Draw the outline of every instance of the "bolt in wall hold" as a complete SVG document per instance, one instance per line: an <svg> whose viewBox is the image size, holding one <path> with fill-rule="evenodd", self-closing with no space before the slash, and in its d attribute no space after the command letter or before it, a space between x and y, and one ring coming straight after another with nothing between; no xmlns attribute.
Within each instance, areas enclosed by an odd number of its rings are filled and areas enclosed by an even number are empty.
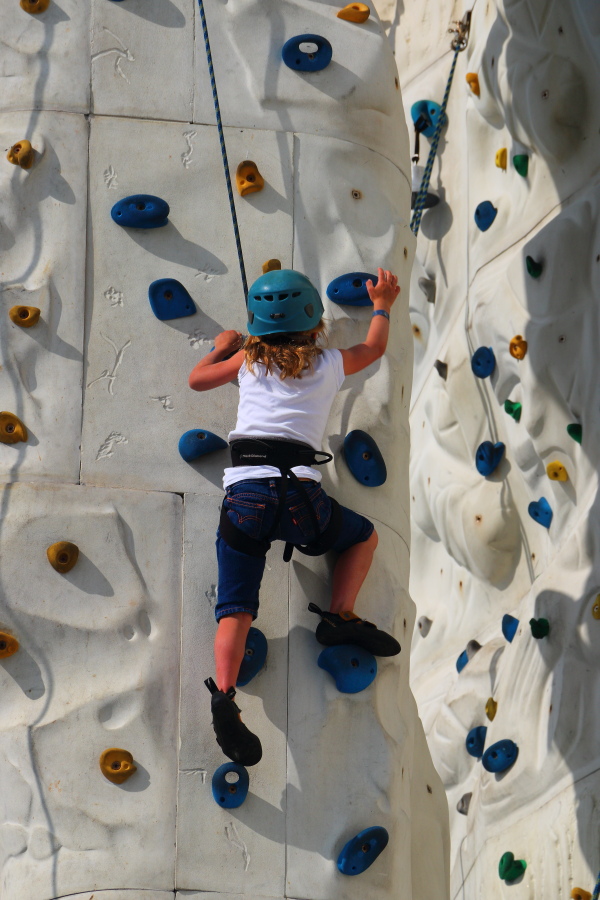
<svg viewBox="0 0 600 900"><path fill-rule="evenodd" d="M492 744L484 753L482 759L482 766L489 772L496 773L504 771L511 767L515 762L519 752L518 747L511 739L505 739Z"/></svg>
<svg viewBox="0 0 600 900"><path fill-rule="evenodd" d="M513 164L515 169L519 175L523 177L527 177L528 173L529 156L526 154L517 154L513 156Z"/></svg>
<svg viewBox="0 0 600 900"><path fill-rule="evenodd" d="M3 410L0 414L0 442L7 444L13 444L27 441L28 437L27 428L15 414Z"/></svg>
<svg viewBox="0 0 600 900"><path fill-rule="evenodd" d="M518 334L511 339L509 345L509 351L511 356L518 360L524 359L529 345L522 335Z"/></svg>
<svg viewBox="0 0 600 900"><path fill-rule="evenodd" d="M456 804L456 808L459 813L463 815L467 815L469 810L470 804L472 797L472 792L468 792L463 795Z"/></svg>
<svg viewBox="0 0 600 900"><path fill-rule="evenodd" d="M433 623L432 620L425 616L420 616L417 622L417 625L420 633L423 638L427 637Z"/></svg>
<svg viewBox="0 0 600 900"><path fill-rule="evenodd" d="M50 4L50 0L20 0L20 7L26 12L32 14L37 14L45 12L48 8Z"/></svg>
<svg viewBox="0 0 600 900"><path fill-rule="evenodd" d="M493 721L496 715L498 706L497 702L491 697L486 701L485 709L486 715L490 721Z"/></svg>
<svg viewBox="0 0 600 900"><path fill-rule="evenodd" d="M5 659L10 657L18 652L20 646L18 640L12 635L4 631L0 631L0 659Z"/></svg>
<svg viewBox="0 0 600 900"><path fill-rule="evenodd" d="M474 374L479 378L485 378L490 376L494 371L496 364L495 356L492 347L481 347L476 350L471 359L471 367Z"/></svg>
<svg viewBox="0 0 600 900"><path fill-rule="evenodd" d="M302 72L316 72L322 70L328 66L332 58L332 46L326 38L315 34L303 34L291 38L285 43L282 49L282 61L291 69Z"/></svg>
<svg viewBox="0 0 600 900"><path fill-rule="evenodd" d="M377 665L375 657L370 653L362 648L351 645L329 646L321 652L318 658L318 666L332 676L339 692L352 694L360 692L367 688L375 679L377 672Z"/></svg>
<svg viewBox="0 0 600 900"><path fill-rule="evenodd" d="M362 484L369 487L376 487L385 483L387 476L385 461L374 439L364 431L356 429L349 433L344 440L343 450L346 463L354 477Z"/></svg>
<svg viewBox="0 0 600 900"><path fill-rule="evenodd" d="M265 665L268 649L268 643L264 633L255 627L251 627L247 635L244 654L236 682L236 686L242 687L247 685L262 669Z"/></svg>
<svg viewBox="0 0 600 900"><path fill-rule="evenodd" d="M553 512L547 500L542 496L539 501L532 501L528 507L528 513L533 519L545 528L549 528L553 517Z"/></svg>
<svg viewBox="0 0 600 900"><path fill-rule="evenodd" d="M508 160L507 155L507 148L501 148L496 152L495 157L495 163L496 167L500 168L506 172Z"/></svg>
<svg viewBox="0 0 600 900"><path fill-rule="evenodd" d="M469 731L465 743L467 752L472 756L476 758L481 758L483 751L487 730L487 726L477 726Z"/></svg>
<svg viewBox="0 0 600 900"><path fill-rule="evenodd" d="M282 266L280 259L273 258L268 260L262 264L262 269L263 275L270 271L281 270Z"/></svg>
<svg viewBox="0 0 600 900"><path fill-rule="evenodd" d="M566 426L567 432L571 438L581 445L582 441L582 425L576 423L572 423Z"/></svg>
<svg viewBox="0 0 600 900"><path fill-rule="evenodd" d="M480 88L479 79L477 73L468 72L465 77L468 85L470 89L473 94L479 97L480 95Z"/></svg>
<svg viewBox="0 0 600 900"><path fill-rule="evenodd" d="M31 144L28 140L23 139L11 146L7 154L7 160L12 164L17 165L26 170L30 169L33 165L35 157L35 152Z"/></svg>
<svg viewBox="0 0 600 900"><path fill-rule="evenodd" d="M215 802L224 809L232 809L240 807L246 799L249 787L249 775L247 769L243 766L230 761L217 768L213 775L212 782L212 791Z"/></svg>
<svg viewBox="0 0 600 900"><path fill-rule="evenodd" d="M411 117L417 131L430 139L435 134L442 112L440 104L430 100L419 100L412 104L411 109ZM442 128L446 125L448 120L444 112L442 122Z"/></svg>
<svg viewBox="0 0 600 900"><path fill-rule="evenodd" d="M498 210L493 205L490 201L486 200L481 202L475 209L474 218L476 224L480 231L485 232L491 227L497 215Z"/></svg>
<svg viewBox="0 0 600 900"><path fill-rule="evenodd" d="M504 456L505 448L505 444L501 442L494 443L486 441L481 443L477 449L475 459L477 471L484 476L488 476L492 474L499 465Z"/></svg>
<svg viewBox="0 0 600 900"><path fill-rule="evenodd" d="M434 367L442 379L445 380L447 379L448 371L448 366L446 363L439 360L434 361Z"/></svg>
<svg viewBox="0 0 600 900"><path fill-rule="evenodd" d="M148 229L162 227L167 225L170 208L167 202L154 195L138 194L125 197L114 204L111 210L111 216L114 222L123 227L132 228Z"/></svg>
<svg viewBox="0 0 600 900"><path fill-rule="evenodd" d="M600 594L598 594L595 599L595 601L592 607L592 615L595 620L600 620Z"/></svg>
<svg viewBox="0 0 600 900"><path fill-rule="evenodd" d="M528 274L533 278L536 279L540 277L543 271L543 265L541 262L534 260L530 255L526 255L526 266Z"/></svg>
<svg viewBox="0 0 600 900"><path fill-rule="evenodd" d="M570 896L572 900L592 900L592 893L578 887L572 889Z"/></svg>
<svg viewBox="0 0 600 900"><path fill-rule="evenodd" d="M195 429L186 432L181 436L178 446L179 452L182 458L187 462L192 462L207 454L222 449L226 449L228 446L227 442L215 434L207 430Z"/></svg>
<svg viewBox="0 0 600 900"><path fill-rule="evenodd" d="M510 644L513 641L519 625L519 620L508 613L503 616L501 626L503 635Z"/></svg>
<svg viewBox="0 0 600 900"><path fill-rule="evenodd" d="M532 636L538 640L542 639L548 636L550 632L550 626L549 621L545 618L541 618L537 619L533 618L529 620Z"/></svg>
<svg viewBox="0 0 600 900"><path fill-rule="evenodd" d="M505 412L513 418L517 422L519 422L521 417L522 411L522 404L518 402L514 402L507 399L504 404L504 408Z"/></svg>
<svg viewBox="0 0 600 900"><path fill-rule="evenodd" d="M372 302L369 296L366 284L370 279L375 286L378 281L378 276L369 273L361 272L351 272L339 276L330 282L326 290L327 295L329 299L339 305L360 306L372 306Z"/></svg>
<svg viewBox="0 0 600 900"><path fill-rule="evenodd" d="M498 871L499 877L503 880L511 882L522 876L528 864L523 860L516 860L513 853L509 851L504 853L499 862Z"/></svg>
<svg viewBox="0 0 600 900"><path fill-rule="evenodd" d="M565 482L569 480L569 477L566 469L564 465L558 461L552 461L546 465L546 472L549 478L556 481Z"/></svg>
<svg viewBox="0 0 600 900"><path fill-rule="evenodd" d="M243 197L263 190L265 182L256 164L250 160L244 160L238 164L235 177L238 193Z"/></svg>
<svg viewBox="0 0 600 900"><path fill-rule="evenodd" d="M119 748L110 748L103 751L100 757L99 763L102 772L107 779L113 783L117 784L121 784L131 777L138 770L133 761L133 756L129 751Z"/></svg>
<svg viewBox="0 0 600 900"><path fill-rule="evenodd" d="M79 548L74 543L67 541L60 541L53 544L47 548L47 558L54 569L59 573L64 574L70 571L77 564L79 553Z"/></svg>
<svg viewBox="0 0 600 900"><path fill-rule="evenodd" d="M350 3L337 13L337 17L341 19L360 24L366 22L370 15L370 9L366 4L360 3Z"/></svg>
<svg viewBox="0 0 600 900"><path fill-rule="evenodd" d="M389 839L389 835L386 829L380 826L373 826L362 831L346 843L339 855L337 862L337 868L342 874L352 876L360 874L368 869L387 846Z"/></svg>
<svg viewBox="0 0 600 900"><path fill-rule="evenodd" d="M162 278L151 283L148 290L148 297L152 311L157 318L162 321L194 315L197 311L196 305L186 288L177 280L170 278Z"/></svg>
<svg viewBox="0 0 600 900"><path fill-rule="evenodd" d="M12 322L22 328L29 328L36 324L39 320L41 312L39 308L26 306L13 306L9 311L9 316Z"/></svg>

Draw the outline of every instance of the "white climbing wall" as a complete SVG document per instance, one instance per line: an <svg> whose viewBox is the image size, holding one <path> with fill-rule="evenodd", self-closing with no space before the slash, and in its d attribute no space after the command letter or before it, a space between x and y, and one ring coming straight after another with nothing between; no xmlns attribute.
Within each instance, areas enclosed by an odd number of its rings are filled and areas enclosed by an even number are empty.
<svg viewBox="0 0 600 900"><path fill-rule="evenodd" d="M46 10L32 15L15 0L1 0L0 131L6 149L27 138L35 150L34 165L26 171L0 157L0 409L17 415L28 429L28 441L0 446L0 631L18 638L19 652L0 660L0 898L7 900L166 900L172 898L338 900L448 900L449 836L446 795L434 769L409 683L409 645L416 612L408 594L409 558L408 417L413 355L407 299L415 242L409 228L409 147L396 65L376 12L362 25L336 18L342 0L209 0L205 2L232 178L241 159L254 160L266 182L263 191L235 199L249 283L270 257L306 272L323 294L333 277L382 265L398 272L403 294L393 313L389 352L377 365L346 381L332 412L327 446L336 456L323 481L337 498L375 520L381 541L357 610L395 633L404 647L400 657L380 661L377 679L363 694L343 695L316 662L319 652L307 603L329 604L332 559L299 557L286 566L275 548L269 557L257 623L269 640L267 666L238 696L245 720L263 739L264 760L250 771L249 797L239 809L223 810L212 800L211 775L225 760L214 740L204 679L213 673L212 648L217 587L215 545L225 451L186 464L177 452L180 434L199 426L225 437L235 422L237 387L232 383L210 394L195 394L186 386L189 373L223 328L245 329L245 309L197 0L51 0ZM368 490L352 478L342 457L343 438L355 427L373 434L387 462L388 481ZM388 848L365 874L350 879L336 870L337 855L350 838L371 825L383 825L391 834ZM117 200L138 193L157 194L171 205L168 226L147 230L118 228L109 215ZM280 51L287 38L308 32L325 36L333 46L333 62L322 72L301 75L282 64ZM149 307L148 285L165 276L182 282L198 306L192 317L159 322ZM356 343L367 331L370 311L325 303L332 347ZM100 753L113 746L131 752L138 771L121 785L106 780L99 767ZM79 546L78 564L65 575L51 568L45 549L63 539ZM40 308L39 324L23 330L7 316L16 304Z"/></svg>
<svg viewBox="0 0 600 900"><path fill-rule="evenodd" d="M600 565L597 444L600 421L596 372L600 331L597 308L600 288L599 166L600 5L584 0L489 0L406 3L382 0L377 5L394 46L409 125L411 103L421 99L442 100L452 57L447 26L473 7L469 47L460 55L431 183L442 203L422 216L409 299L416 357L411 412L411 591L423 628L412 637L411 680L434 762L447 790L451 820L451 897L472 900L485 897L537 900L591 895L600 865L598 842L600 781L598 706L600 618L593 611L600 588ZM486 746L511 738L520 750L514 766L502 774L490 774L465 749L466 734L475 726L487 726ZM477 473L474 454L483 440L507 445L501 465L487 478ZM497 367L489 379L474 378L469 359L479 346L493 347ZM499 879L498 862L507 850L528 863L524 875L510 885ZM487 232L479 231L473 218L476 206L489 199L498 212ZM527 508L544 496L554 513L549 530L533 520ZM482 646L459 675L455 661L473 639ZM528 620L543 617L551 624L549 637L534 640ZM521 334L529 347L522 361L509 355L509 341ZM501 626L505 613L520 621L512 644L503 636ZM551 481L545 467L556 460L567 469L567 482ZM516 153L530 157L527 177L520 176L511 161ZM519 423L503 410L506 399L523 404ZM570 437L565 427L576 422L584 427L581 446ZM539 279L528 274L526 256L544 266ZM506 172L494 165L497 150L509 151ZM466 82L467 72L478 75L480 93L477 97ZM490 696L498 703L493 722L484 711ZM467 816L456 811L457 803L472 794ZM421 138L421 162L424 166L431 143ZM448 365L445 379L434 367L436 360Z"/></svg>

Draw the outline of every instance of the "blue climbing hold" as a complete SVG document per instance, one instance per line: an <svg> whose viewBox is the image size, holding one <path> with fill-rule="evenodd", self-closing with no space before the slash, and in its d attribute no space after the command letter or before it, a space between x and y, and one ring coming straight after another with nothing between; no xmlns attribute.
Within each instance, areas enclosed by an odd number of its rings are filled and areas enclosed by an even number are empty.
<svg viewBox="0 0 600 900"><path fill-rule="evenodd" d="M504 771L512 766L516 760L519 751L518 747L512 740L504 739L493 744L483 753L482 762L483 766L487 771L496 773Z"/></svg>
<svg viewBox="0 0 600 900"><path fill-rule="evenodd" d="M166 320L189 316L195 314L196 308L194 301L184 286L175 279L163 278L151 283L148 291L149 301L153 312L159 320Z"/></svg>
<svg viewBox="0 0 600 900"><path fill-rule="evenodd" d="M119 226L135 228L146 229L161 227L167 225L170 208L167 202L153 195L140 194L126 197L115 203L111 210L111 217Z"/></svg>
<svg viewBox="0 0 600 900"><path fill-rule="evenodd" d="M528 509L529 515L537 522L544 527L549 528L553 517L553 512L547 500L543 496L537 501L533 501L529 504Z"/></svg>
<svg viewBox="0 0 600 900"><path fill-rule="evenodd" d="M456 667L459 674L462 671L469 661L469 657L465 649L458 657L456 663Z"/></svg>
<svg viewBox="0 0 600 900"><path fill-rule="evenodd" d="M346 844L340 853L337 862L338 869L342 874L352 876L360 874L368 869L388 844L389 835L386 829L380 826L373 826L360 832Z"/></svg>
<svg viewBox="0 0 600 900"><path fill-rule="evenodd" d="M481 347L476 350L471 359L471 365L473 373L478 377L483 379L492 374L496 365L495 356L492 347Z"/></svg>
<svg viewBox="0 0 600 900"><path fill-rule="evenodd" d="M257 628L251 627L246 640L245 651L240 668L236 684L236 686L242 687L247 685L263 668L267 657L268 645L265 635Z"/></svg>
<svg viewBox="0 0 600 900"><path fill-rule="evenodd" d="M484 201L476 207L474 216L477 227L483 232L487 231L493 223L496 217L498 211L490 201Z"/></svg>
<svg viewBox="0 0 600 900"><path fill-rule="evenodd" d="M478 758L482 757L487 731L487 726L477 726L469 731L466 740L466 748L468 753L472 756Z"/></svg>
<svg viewBox="0 0 600 900"><path fill-rule="evenodd" d="M411 117L418 131L426 137L429 138L433 137L439 121L441 112L441 106L432 100L421 100L414 103L411 107ZM447 123L447 117L444 112L442 126Z"/></svg>
<svg viewBox="0 0 600 900"><path fill-rule="evenodd" d="M321 652L318 658L318 666L326 671L334 678L338 691L352 694L360 692L368 687L376 677L377 671L377 665L375 657L367 651L359 647L351 645L329 646Z"/></svg>
<svg viewBox="0 0 600 900"><path fill-rule="evenodd" d="M211 452L229 447L227 442L208 430L194 429L184 433L179 440L179 452L182 458L187 462L191 462Z"/></svg>
<svg viewBox="0 0 600 900"><path fill-rule="evenodd" d="M493 473L500 463L504 455L505 448L505 444L501 442L494 444L488 440L479 445L476 454L476 468L481 475L487 476Z"/></svg>
<svg viewBox="0 0 600 900"><path fill-rule="evenodd" d="M213 797L216 803L223 808L228 809L237 808L242 805L247 796L249 787L249 776L246 768L241 765L232 762L228 762L217 768L212 779L212 787Z"/></svg>
<svg viewBox="0 0 600 900"><path fill-rule="evenodd" d="M339 276L329 283L327 290L327 295L329 299L339 305L360 306L372 306L372 302L370 299L366 286L366 282L370 279L376 286L379 276L362 272L354 272Z"/></svg>
<svg viewBox="0 0 600 900"><path fill-rule="evenodd" d="M326 38L315 34L302 34L289 39L282 48L282 58L284 63L293 70L305 72L314 72L322 70L328 66L332 58L332 46Z"/></svg>
<svg viewBox="0 0 600 900"><path fill-rule="evenodd" d="M386 466L382 455L373 438L363 430L354 430L347 435L344 441L344 457L351 472L358 481L367 486L373 487L382 485L386 481L387 475Z"/></svg>
<svg viewBox="0 0 600 900"><path fill-rule="evenodd" d="M519 626L519 620L511 615L505 614L502 619L502 633L508 642L512 642Z"/></svg>

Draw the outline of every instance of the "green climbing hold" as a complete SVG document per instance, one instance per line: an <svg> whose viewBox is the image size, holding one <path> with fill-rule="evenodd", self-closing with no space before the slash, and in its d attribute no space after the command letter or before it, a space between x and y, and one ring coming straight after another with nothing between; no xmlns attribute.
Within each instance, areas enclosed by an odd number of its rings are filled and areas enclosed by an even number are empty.
<svg viewBox="0 0 600 900"><path fill-rule="evenodd" d="M544 618L537 619L533 618L528 621L531 628L532 636L536 639L542 639L548 636L550 629L549 621Z"/></svg>
<svg viewBox="0 0 600 900"><path fill-rule="evenodd" d="M510 415L516 422L520 421L522 410L522 404L518 402L514 402L507 399L504 404L504 408L506 413Z"/></svg>
<svg viewBox="0 0 600 900"><path fill-rule="evenodd" d="M526 258L526 265L528 273L531 277L536 279L540 277L543 271L543 264L538 262L528 255Z"/></svg>
<svg viewBox="0 0 600 900"><path fill-rule="evenodd" d="M528 173L528 168L529 156L526 154L518 154L513 156L513 164L517 173L523 177L527 177Z"/></svg>
<svg viewBox="0 0 600 900"><path fill-rule="evenodd" d="M575 423L567 425L566 430L570 437L578 443L581 444L582 440L582 425Z"/></svg>
<svg viewBox="0 0 600 900"><path fill-rule="evenodd" d="M527 864L525 860L515 860L513 853L509 851L504 853L499 862L498 871L500 878L510 882L515 880L521 876L525 871Z"/></svg>

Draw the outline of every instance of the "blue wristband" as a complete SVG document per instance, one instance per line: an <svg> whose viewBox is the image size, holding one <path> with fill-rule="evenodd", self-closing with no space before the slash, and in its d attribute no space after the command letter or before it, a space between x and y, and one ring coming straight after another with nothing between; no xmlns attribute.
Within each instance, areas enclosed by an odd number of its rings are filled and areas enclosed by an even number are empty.
<svg viewBox="0 0 600 900"><path fill-rule="evenodd" d="M374 310L372 314L372 317L379 316L377 315L384 316L388 321L390 320L390 316L388 312L384 310L380 309L378 310Z"/></svg>

